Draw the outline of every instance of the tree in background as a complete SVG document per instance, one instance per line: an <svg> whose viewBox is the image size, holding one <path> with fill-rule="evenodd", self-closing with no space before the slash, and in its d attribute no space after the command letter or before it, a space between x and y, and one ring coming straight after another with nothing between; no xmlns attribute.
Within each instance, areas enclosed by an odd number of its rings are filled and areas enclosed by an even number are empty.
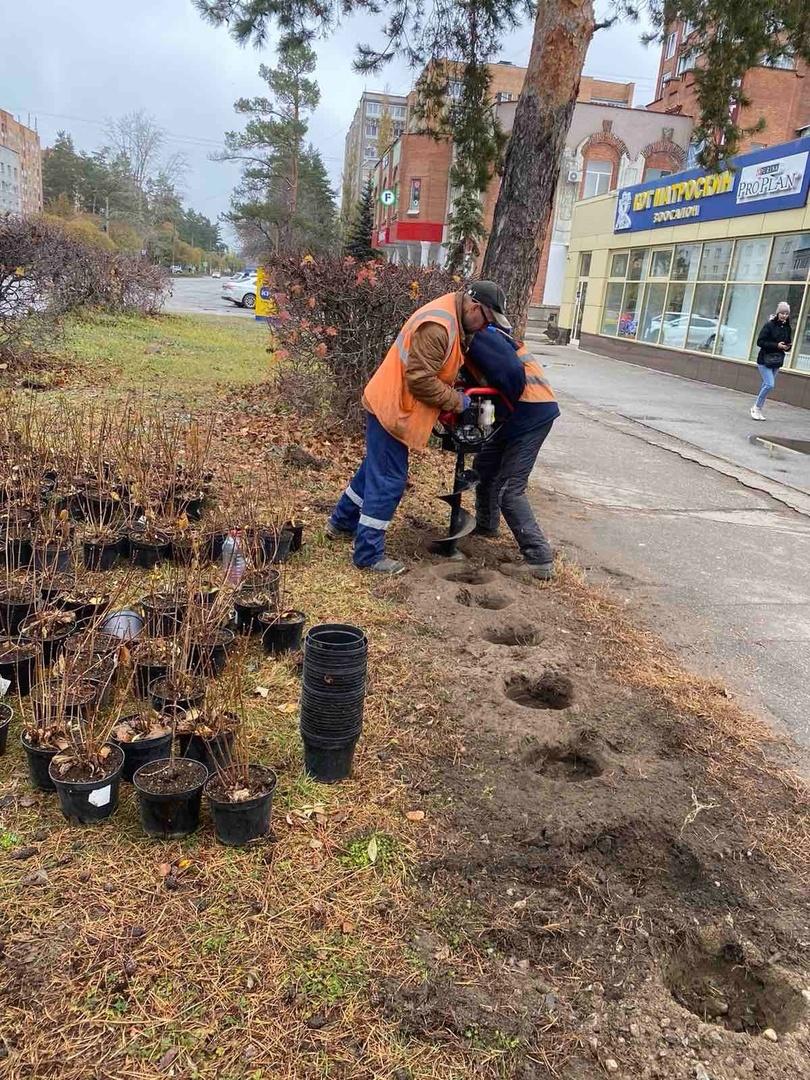
<svg viewBox="0 0 810 1080"><path fill-rule="evenodd" d="M458 28L475 20L480 31L500 42L504 31L523 18L533 18L533 35L527 74L517 108L483 271L504 286L516 327L522 328L550 217L565 142L587 50L596 29L624 20L637 21L640 9L635 0L611 0L612 15L599 24L595 19L592 0L545 0L536 6L528 0L437 0L431 6L406 0L394 0L385 6L387 21L381 32L386 45L380 51L367 45L358 48L359 67L378 66L399 52L415 66L424 63L426 53L433 58L463 54L463 37ZM694 72L699 113L696 132L702 164L712 168L736 151L741 135L735 106L747 104L739 91L744 72L761 62L791 55L810 61L810 20L806 3L801 0L647 0L644 8L655 29L645 39L662 41L669 24L678 18L695 26L694 38L680 47L685 52L695 47L703 54ZM206 19L215 24L226 23L236 40L263 42L274 23L284 29L331 31L341 14L369 8L369 0L343 0L340 5L323 4L321 0L193 0Z"/></svg>
<svg viewBox="0 0 810 1080"><path fill-rule="evenodd" d="M234 196L228 217L246 244L275 252L292 250L304 246L322 246L324 228L329 242L335 239L335 196L329 187L324 166L318 151L305 144L307 117L318 105L320 93L317 83L309 77L315 69L316 57L308 41L289 35L279 43L277 68L261 66L258 72L268 85L271 96L237 100L235 111L249 118L244 131L226 133L226 149L218 159L243 162L242 181Z"/></svg>
<svg viewBox="0 0 810 1080"><path fill-rule="evenodd" d="M373 203L373 194L371 181L369 181L356 205L354 216L350 224L345 245L345 253L360 261L366 261L377 258L377 253L372 245L374 208Z"/></svg>
<svg viewBox="0 0 810 1080"><path fill-rule="evenodd" d="M394 125L389 103L387 97L383 101L383 106L378 125L378 132L376 144L376 150L378 159L382 157L394 140Z"/></svg>

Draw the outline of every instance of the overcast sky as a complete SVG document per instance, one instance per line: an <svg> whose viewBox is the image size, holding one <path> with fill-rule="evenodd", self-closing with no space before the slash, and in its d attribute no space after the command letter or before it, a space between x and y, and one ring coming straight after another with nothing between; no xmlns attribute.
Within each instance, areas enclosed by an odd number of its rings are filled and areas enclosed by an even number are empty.
<svg viewBox="0 0 810 1080"><path fill-rule="evenodd" d="M104 119L144 108L168 131L167 152L182 151L191 163L183 194L190 205L213 220L227 208L238 173L234 166L210 161L226 130L239 126L232 107L235 98L262 93L263 84L256 73L260 62L273 63L274 52L238 47L223 30L203 23L189 0L84 0L69 4L61 0L40 0L34 5L12 0L0 0L0 106L26 122L35 120L45 147L62 127L70 132L78 148L92 151L104 142ZM403 64L393 63L383 76L371 78L353 73L351 64L355 43L374 34L370 21L352 18L329 40L317 44L322 101L310 125L310 139L321 151L338 192L345 134L363 89L387 89L393 93L408 92L414 76ZM640 27L627 25L598 33L588 55L585 73L636 83L636 105L652 101L658 50L640 43ZM500 58L524 65L530 44L529 26L506 39Z"/></svg>

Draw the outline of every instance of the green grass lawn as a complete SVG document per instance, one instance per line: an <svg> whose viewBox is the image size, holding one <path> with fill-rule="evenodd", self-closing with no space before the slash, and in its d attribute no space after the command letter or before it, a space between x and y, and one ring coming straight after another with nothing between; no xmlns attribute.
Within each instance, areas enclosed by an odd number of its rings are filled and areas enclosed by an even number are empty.
<svg viewBox="0 0 810 1080"><path fill-rule="evenodd" d="M153 317L101 315L71 319L66 328L66 355L84 370L86 378L104 380L115 377L116 387L159 387L165 390L198 389L220 385L239 385L258 381L268 374L273 359L267 351L270 339L266 325L252 320L213 316L172 314Z"/></svg>

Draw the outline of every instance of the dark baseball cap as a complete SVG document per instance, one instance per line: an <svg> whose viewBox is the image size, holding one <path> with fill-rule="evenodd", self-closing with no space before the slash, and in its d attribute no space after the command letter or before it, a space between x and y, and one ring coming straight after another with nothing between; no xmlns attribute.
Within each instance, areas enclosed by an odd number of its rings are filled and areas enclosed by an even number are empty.
<svg viewBox="0 0 810 1080"><path fill-rule="evenodd" d="M487 280L474 280L469 283L466 291L470 297L491 311L495 323L506 330L511 330L512 326L505 314L506 298L504 290L493 281Z"/></svg>

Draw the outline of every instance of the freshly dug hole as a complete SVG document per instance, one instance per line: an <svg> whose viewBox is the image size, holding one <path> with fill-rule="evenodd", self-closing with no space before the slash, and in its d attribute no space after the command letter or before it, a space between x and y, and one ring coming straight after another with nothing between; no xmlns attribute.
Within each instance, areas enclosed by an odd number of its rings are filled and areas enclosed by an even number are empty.
<svg viewBox="0 0 810 1080"><path fill-rule="evenodd" d="M561 748L557 750L550 750L540 757L537 763L537 771L544 777L551 780L579 783L591 780L602 774L603 768L596 758L582 751L571 748Z"/></svg>
<svg viewBox="0 0 810 1080"><path fill-rule="evenodd" d="M540 710L560 710L569 707L573 699L573 684L567 676L555 674L546 674L537 679L532 679L522 675L517 675L509 679L505 685L505 694L508 699L522 706Z"/></svg>
<svg viewBox="0 0 810 1080"><path fill-rule="evenodd" d="M776 974L764 969L756 971L746 968L740 946L728 945L716 956L706 955L695 946L685 948L672 957L664 973L665 984L677 1002L705 1022L719 1025L731 1031L759 1035L768 1027L779 1033L788 1032L798 1025L807 1011L802 996Z"/></svg>
<svg viewBox="0 0 810 1080"><path fill-rule="evenodd" d="M544 633L531 627L507 626L505 627L493 627L485 630L482 636L484 640L492 644L514 647L526 647L539 645L544 641L545 637Z"/></svg>
<svg viewBox="0 0 810 1080"><path fill-rule="evenodd" d="M481 569L467 568L469 569L455 570L449 573L442 575L447 582L469 585L485 585L490 584L495 580L497 575L494 572Z"/></svg>
<svg viewBox="0 0 810 1080"><path fill-rule="evenodd" d="M479 594L473 594L467 589L461 589L457 596L457 603L467 607L479 607L484 609L497 611L505 608L514 603L514 598L501 593L493 592L487 592Z"/></svg>

